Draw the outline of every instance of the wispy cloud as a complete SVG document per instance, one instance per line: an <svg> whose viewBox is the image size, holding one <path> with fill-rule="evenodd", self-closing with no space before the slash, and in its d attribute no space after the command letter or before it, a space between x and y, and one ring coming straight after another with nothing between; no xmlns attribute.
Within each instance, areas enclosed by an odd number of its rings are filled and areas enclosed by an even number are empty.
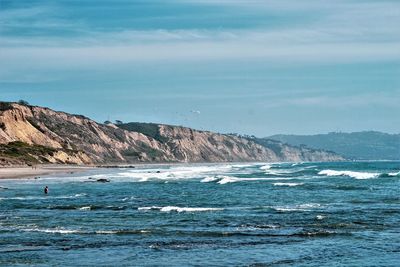
<svg viewBox="0 0 400 267"><path fill-rule="evenodd" d="M0 9L0 85L7 83L9 93L16 88L31 93L30 85L36 82L37 88L48 85L48 90L41 97L74 87L71 96L87 89L87 98L93 98L92 91L101 89L104 98L119 97L118 102L140 100L136 112L147 108L156 102L173 115L180 104L183 110L201 110L200 118L206 121L219 120L217 125L227 125L226 117L215 109L237 112L239 118L243 112L239 109L258 109L265 112L280 109L281 122L295 115L307 117L307 113L300 113L299 110L310 110L319 122L324 122L318 110L340 110L347 107L362 112L378 107L387 118L392 118L400 91L398 79L395 74L400 60L400 2L387 0L378 1L366 0L278 0L248 1L232 0L127 1L123 0L39 1L14 1L12 6ZM336 117L339 123L346 112ZM373 120L383 122L377 114ZM114 91L123 87L117 97ZM395 124L392 119L388 127Z"/></svg>
<svg viewBox="0 0 400 267"><path fill-rule="evenodd" d="M234 41L215 41L160 43L129 45L124 45L64 47L3 47L0 56L0 62L8 62L7 67L41 67L62 68L66 67L81 68L97 68L104 64L121 65L121 67L142 62L168 61L172 62L187 61L187 62L229 60L266 60L272 63L287 64L299 63L308 64L328 64L400 60L400 47L398 43L336 43L278 45L261 42L249 42L241 40Z"/></svg>
<svg viewBox="0 0 400 267"><path fill-rule="evenodd" d="M288 12L288 18L295 12L319 12L318 19L301 23L295 27L282 26L277 28L259 27L244 29L221 29L217 27L209 29L164 29L148 30L138 30L124 26L119 30L105 31L88 27L85 22L61 19L42 19L44 14L63 12L54 7L39 7L25 8L2 12L1 22L10 25L30 24L32 28L68 28L80 33L74 36L45 32L34 35L6 35L0 38L1 53L0 60L22 67L28 67L35 62L36 67L67 67L97 68L102 64L123 65L146 61L171 61L264 60L284 64L294 62L298 63L327 64L396 60L400 59L400 15L399 17L400 5L391 1L374 2L370 1L340 1L330 2L314 0L303 2L286 0L282 1L194 1L190 2L199 5L221 5L244 8L248 10L262 9L279 13Z"/></svg>

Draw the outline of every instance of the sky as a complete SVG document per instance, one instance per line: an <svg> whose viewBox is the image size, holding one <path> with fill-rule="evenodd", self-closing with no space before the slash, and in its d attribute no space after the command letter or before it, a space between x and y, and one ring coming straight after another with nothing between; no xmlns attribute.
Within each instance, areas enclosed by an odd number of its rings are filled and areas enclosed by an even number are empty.
<svg viewBox="0 0 400 267"><path fill-rule="evenodd" d="M400 0L388 0L275 0L256 1L224 0L162 0L0 0L0 100L7 101L25 100L32 104L87 116L97 121L113 120L151 122L188 126L196 129L255 135L261 137L279 133L310 134L338 131L348 132L367 130L376 130L400 134Z"/></svg>

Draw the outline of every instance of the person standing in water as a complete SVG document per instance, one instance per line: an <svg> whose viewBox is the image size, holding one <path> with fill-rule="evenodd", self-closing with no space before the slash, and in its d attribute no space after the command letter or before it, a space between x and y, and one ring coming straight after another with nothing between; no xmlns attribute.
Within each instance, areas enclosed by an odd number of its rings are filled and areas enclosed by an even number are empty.
<svg viewBox="0 0 400 267"><path fill-rule="evenodd" d="M44 194L48 194L48 186L45 186L44 190Z"/></svg>

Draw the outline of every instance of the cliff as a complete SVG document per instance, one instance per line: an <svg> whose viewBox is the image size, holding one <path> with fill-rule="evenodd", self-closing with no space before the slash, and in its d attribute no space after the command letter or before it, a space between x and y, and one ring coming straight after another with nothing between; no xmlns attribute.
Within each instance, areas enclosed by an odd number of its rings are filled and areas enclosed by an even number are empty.
<svg viewBox="0 0 400 267"><path fill-rule="evenodd" d="M373 131L365 131L361 132L346 133L338 132L334 132L326 134L310 135L275 135L268 138L287 143L295 146L304 145L310 148L329 150L342 155L348 158L359 160L400 160L400 134L391 134Z"/></svg>
<svg viewBox="0 0 400 267"><path fill-rule="evenodd" d="M310 160L325 161L343 160L343 158L333 153L295 147L281 144L279 149L273 146L264 145L250 139L232 135L226 135L203 131L197 131L189 128L174 126L153 124L133 123L117 125L111 124L100 124L84 116L55 111L48 108L24 105L14 103L0 102L0 165L14 164L47 163L94 164L148 162L213 162L236 161L306 161Z"/></svg>

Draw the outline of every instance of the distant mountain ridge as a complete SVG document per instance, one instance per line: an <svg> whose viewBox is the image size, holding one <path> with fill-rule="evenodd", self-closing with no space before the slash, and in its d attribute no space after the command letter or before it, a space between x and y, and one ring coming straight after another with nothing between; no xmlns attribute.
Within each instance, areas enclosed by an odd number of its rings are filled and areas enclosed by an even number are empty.
<svg viewBox="0 0 400 267"><path fill-rule="evenodd" d="M339 161L345 159L334 153L304 148L299 148L277 142L272 145L259 143L251 139L233 135L228 135L196 130L184 127L149 123L106 124L98 123L84 116L55 111L48 108L8 102L0 102L0 165L47 163L94 164L117 164L143 162L223 162L266 161L270 162L283 161Z"/></svg>
<svg viewBox="0 0 400 267"><path fill-rule="evenodd" d="M304 145L310 148L320 149L332 151L349 158L363 160L400 160L400 134L390 134L374 131L365 131L361 132L345 133L338 132L334 132L326 134L310 135L275 135L267 137L269 139L273 139L285 143L296 146Z"/></svg>

